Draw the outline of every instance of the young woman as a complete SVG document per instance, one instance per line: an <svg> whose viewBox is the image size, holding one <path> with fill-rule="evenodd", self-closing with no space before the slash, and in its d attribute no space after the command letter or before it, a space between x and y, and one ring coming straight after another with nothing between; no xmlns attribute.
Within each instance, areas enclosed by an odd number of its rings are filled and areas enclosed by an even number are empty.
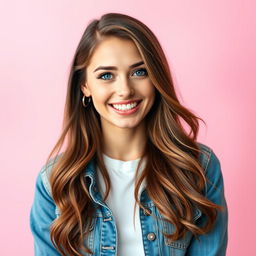
<svg viewBox="0 0 256 256"><path fill-rule="evenodd" d="M30 215L30 226L34 237L35 255L73 255L166 256L170 255L217 256L225 255L227 243L227 211L220 162L212 149L196 140L199 127L199 117L180 104L175 91L167 60L157 39L148 27L138 20L127 15L115 13L109 13L90 23L83 34L74 57L69 78L62 134L37 177L34 200ZM183 120L190 129L188 133L181 124ZM65 142L65 149L59 153Z"/></svg>

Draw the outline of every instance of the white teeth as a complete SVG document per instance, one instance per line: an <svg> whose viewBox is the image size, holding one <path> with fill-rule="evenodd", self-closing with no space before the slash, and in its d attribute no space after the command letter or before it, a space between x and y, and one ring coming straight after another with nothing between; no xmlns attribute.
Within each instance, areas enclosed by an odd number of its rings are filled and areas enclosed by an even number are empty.
<svg viewBox="0 0 256 256"><path fill-rule="evenodd" d="M129 104L113 104L113 107L119 110L129 110L137 106L138 104L136 101L135 103Z"/></svg>

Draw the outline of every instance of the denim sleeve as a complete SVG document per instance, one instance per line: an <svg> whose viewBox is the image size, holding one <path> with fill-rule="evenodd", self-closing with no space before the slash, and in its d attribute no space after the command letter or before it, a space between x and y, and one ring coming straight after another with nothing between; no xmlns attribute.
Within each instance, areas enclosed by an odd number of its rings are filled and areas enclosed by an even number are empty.
<svg viewBox="0 0 256 256"><path fill-rule="evenodd" d="M44 170L42 169L38 175L36 181L34 197L33 203L30 212L30 228L33 235L34 241L34 256L59 256L61 255L56 249L51 241L50 236L50 226L53 221L56 217L55 210L56 207L52 198L49 194L44 185L42 178L42 173Z"/></svg>
<svg viewBox="0 0 256 256"><path fill-rule="evenodd" d="M202 235L198 236L199 240L198 240L193 236L192 240L187 252L186 256L225 256L228 239L228 235L227 231L228 225L228 211L224 193L224 186L223 179L220 162L214 152L210 148L210 154L208 163L205 170L207 179L209 180L205 189L206 197L213 202L220 205L224 206L224 211L218 211L217 219L215 224L213 228L209 233ZM197 224L202 225L205 223L206 219L205 215L202 215L198 220Z"/></svg>

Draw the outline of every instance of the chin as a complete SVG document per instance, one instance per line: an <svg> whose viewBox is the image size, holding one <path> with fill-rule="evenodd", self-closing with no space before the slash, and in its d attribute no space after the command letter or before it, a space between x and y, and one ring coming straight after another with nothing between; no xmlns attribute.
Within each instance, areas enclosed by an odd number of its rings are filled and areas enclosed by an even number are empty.
<svg viewBox="0 0 256 256"><path fill-rule="evenodd" d="M114 125L120 128L127 129L129 129L136 128L138 125L138 123L131 123L133 124L129 123L131 124L116 124Z"/></svg>

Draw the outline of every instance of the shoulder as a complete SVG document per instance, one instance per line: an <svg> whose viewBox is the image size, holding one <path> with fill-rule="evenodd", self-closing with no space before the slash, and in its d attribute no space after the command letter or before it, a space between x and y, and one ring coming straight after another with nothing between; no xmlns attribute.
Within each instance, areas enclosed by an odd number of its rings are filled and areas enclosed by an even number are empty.
<svg viewBox="0 0 256 256"><path fill-rule="evenodd" d="M61 157L62 153L60 153L55 157L50 159L47 163L42 166L40 170L38 175L37 182L42 182L42 184L49 195L51 196L51 188L49 179L54 165L59 159Z"/></svg>
<svg viewBox="0 0 256 256"><path fill-rule="evenodd" d="M198 143L201 152L199 157L201 165L204 169L206 180L205 188L203 192L204 196L209 200L220 207L212 230L205 234L199 236L198 239L192 238L190 246L189 244L189 249L186 255L225 255L227 245L228 233L228 209L224 191L224 185L223 181L220 161L212 148L201 143ZM207 221L207 216L204 214L198 219L197 224L200 226L204 226Z"/></svg>
<svg viewBox="0 0 256 256"><path fill-rule="evenodd" d="M55 218L59 216L59 212L60 212L53 199L51 192L49 179L48 178L51 172L53 166L57 159L56 156L54 159L50 159L47 164L43 165L37 175L35 187L34 197L32 205L30 212L30 225L32 232L38 240L38 241L42 239L46 239L46 235L48 238L49 226Z"/></svg>
<svg viewBox="0 0 256 256"><path fill-rule="evenodd" d="M212 148L202 143L198 142L197 143L198 145L200 150L199 159L201 166L205 169L203 170L207 171L209 167L209 164L213 165L217 165L220 164L219 158L218 158L216 154Z"/></svg>
<svg viewBox="0 0 256 256"><path fill-rule="evenodd" d="M200 151L199 159L200 163L204 170L207 181L206 188L206 194L208 194L212 192L212 190L220 189L223 190L223 184L224 186L223 178L220 161L218 157L212 148L204 144L198 142L199 147L201 152Z"/></svg>
<svg viewBox="0 0 256 256"><path fill-rule="evenodd" d="M200 150L199 159L200 163L205 170L206 170L210 160L211 156L213 152L212 148L211 148L208 146L202 143L198 142L197 141L197 145L198 145Z"/></svg>

